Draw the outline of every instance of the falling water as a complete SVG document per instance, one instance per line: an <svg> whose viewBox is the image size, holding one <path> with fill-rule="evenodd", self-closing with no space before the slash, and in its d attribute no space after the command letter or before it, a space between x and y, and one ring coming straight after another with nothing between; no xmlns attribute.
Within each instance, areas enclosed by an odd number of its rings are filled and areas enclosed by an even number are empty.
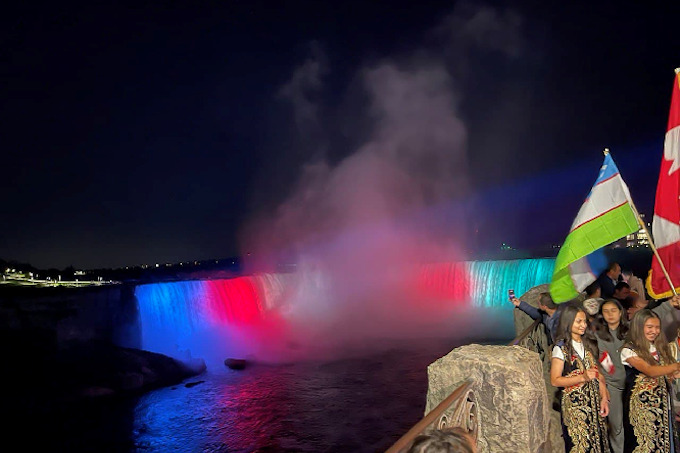
<svg viewBox="0 0 680 453"><path fill-rule="evenodd" d="M140 311L143 348L182 359L194 356L205 358L213 351L215 360L222 360L230 354L247 355L263 348L287 341L278 333L283 332L286 315L295 312L295 305L302 293L319 295L322 291L323 279L307 275L279 273L250 276L231 279L188 281L139 285L136 290ZM554 258L504 261L481 261L428 264L414 274L416 291L413 296L429 301L428 308L432 309L432 300L436 300L436 308L442 311L454 307L483 310L486 317L500 316L505 324L511 323L511 317L506 315L513 307L507 302L507 289L514 289L518 296L535 286L549 282L554 265ZM320 286L310 293L310 286ZM301 305L306 311L311 307Z"/></svg>
<svg viewBox="0 0 680 453"><path fill-rule="evenodd" d="M490 261L470 262L466 263L470 274L474 276L473 283L470 293L472 303L476 306L483 307L509 307L507 295L508 289L514 289L518 296L523 294L534 286L550 282L554 268L555 258L544 258L542 259L532 259L505 261Z"/></svg>

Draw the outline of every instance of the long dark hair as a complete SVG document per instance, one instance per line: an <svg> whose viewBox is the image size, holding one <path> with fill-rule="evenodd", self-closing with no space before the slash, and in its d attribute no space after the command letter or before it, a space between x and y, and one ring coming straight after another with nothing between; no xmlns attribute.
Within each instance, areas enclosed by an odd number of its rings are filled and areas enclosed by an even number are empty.
<svg viewBox="0 0 680 453"><path fill-rule="evenodd" d="M641 358L651 365L656 365L657 363L653 358L649 350L650 341L645 338L644 331L644 324L648 319L653 318L660 319L656 313L649 309L641 309L634 314L630 323L630 329L626 339L626 343L624 346L633 349L638 355ZM669 344L662 329L654 342L654 346L666 365L671 364L676 362L672 355Z"/></svg>
<svg viewBox="0 0 680 453"><path fill-rule="evenodd" d="M613 342L614 338L611 334L606 321L604 318L602 311L605 304L614 304L620 310L620 320L616 335L619 340L624 340L629 330L629 325L626 313L621 303L617 300L612 298L604 301L600 306L597 316L597 321L595 333L598 338L607 342Z"/></svg>
<svg viewBox="0 0 680 453"><path fill-rule="evenodd" d="M567 305L561 312L557 331L555 339L555 344L564 344L570 357L574 355L574 351L572 343L572 335L571 330L576 316L579 311L586 315L586 321L588 318L584 309L580 307L572 305ZM584 348L590 351L593 356L593 360L597 363L599 356L599 349L597 345L597 341L593 332L587 327L582 338Z"/></svg>

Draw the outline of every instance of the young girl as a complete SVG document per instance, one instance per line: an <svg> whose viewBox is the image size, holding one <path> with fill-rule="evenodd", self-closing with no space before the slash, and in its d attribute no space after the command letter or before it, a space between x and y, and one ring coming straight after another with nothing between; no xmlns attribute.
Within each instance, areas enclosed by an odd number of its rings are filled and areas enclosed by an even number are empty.
<svg viewBox="0 0 680 453"><path fill-rule="evenodd" d="M680 370L680 364L673 358L670 347L661 329L659 316L650 309L643 309L635 313L631 321L629 334L621 351L621 361L626 367L626 385L624 396L625 451L638 453L647 452L665 452L676 453L678 445L677 432L672 411L670 384L669 378Z"/></svg>
<svg viewBox="0 0 680 453"><path fill-rule="evenodd" d="M583 452L606 453L610 452L606 421L604 417L608 415L609 409L605 382L598 370L598 349L594 336L588 328L585 310L575 306L566 306L561 314L556 337L556 343L553 349L550 374L552 385L561 389L561 413L566 452Z"/></svg>
<svg viewBox="0 0 680 453"><path fill-rule="evenodd" d="M623 393L625 388L626 372L621 360L620 349L623 345L625 337L629 330L627 316L620 302L615 299L608 299L603 302L599 309L598 320L595 333L600 354L600 359L604 359L610 364L610 368L606 370L606 385L609 395L609 437L612 453L623 453L624 443L623 416Z"/></svg>

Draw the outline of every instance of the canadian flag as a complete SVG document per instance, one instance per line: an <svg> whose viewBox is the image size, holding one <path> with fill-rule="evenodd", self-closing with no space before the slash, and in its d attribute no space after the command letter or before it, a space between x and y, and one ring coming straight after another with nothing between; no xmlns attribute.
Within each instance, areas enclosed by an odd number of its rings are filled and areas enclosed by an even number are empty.
<svg viewBox="0 0 680 453"><path fill-rule="evenodd" d="M604 370L609 374L613 374L615 370L615 366L611 357L606 350L601 353L599 360Z"/></svg>
<svg viewBox="0 0 680 453"><path fill-rule="evenodd" d="M664 151L656 194L652 230L653 239L659 255L676 289L680 291L680 171L680 106L680 81L677 68L672 93L670 111L667 131L665 136ZM666 298L674 295L671 286L667 279L657 258L653 258L651 268L646 283L647 290L650 296L656 299Z"/></svg>

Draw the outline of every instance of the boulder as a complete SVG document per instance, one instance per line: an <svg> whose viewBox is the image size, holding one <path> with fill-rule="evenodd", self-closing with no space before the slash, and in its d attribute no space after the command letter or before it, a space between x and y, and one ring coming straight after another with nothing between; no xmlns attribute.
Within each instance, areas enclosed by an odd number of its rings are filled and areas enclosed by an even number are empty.
<svg viewBox="0 0 680 453"><path fill-rule="evenodd" d="M227 367L234 370L241 370L245 369L247 363L245 359L230 358L226 358L224 362Z"/></svg>
<svg viewBox="0 0 680 453"><path fill-rule="evenodd" d="M511 346L471 344L457 348L428 366L428 385L426 414L433 409L467 379L471 379L479 411L479 433L478 446L480 452L501 452L528 453L552 451L550 436L550 402L546 391L541 360L537 353L520 346Z"/></svg>

